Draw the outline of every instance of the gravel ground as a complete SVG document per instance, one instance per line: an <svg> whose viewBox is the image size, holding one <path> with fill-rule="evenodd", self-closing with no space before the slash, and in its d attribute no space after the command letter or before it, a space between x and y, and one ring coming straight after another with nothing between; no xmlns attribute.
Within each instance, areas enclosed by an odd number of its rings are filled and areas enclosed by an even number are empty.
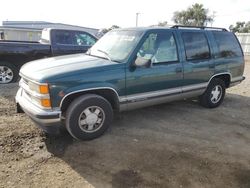
<svg viewBox="0 0 250 188"><path fill-rule="evenodd" d="M92 141L84 142L76 141L66 134L59 137L47 136L34 125L25 114L15 114L15 108L14 97L17 90L17 84L0 85L0 187L126 187L188 187L192 188L209 187L235 187L250 188L250 63L247 63L245 69L246 80L239 85L228 90L224 103L217 109L206 109L198 105L197 101L180 101L123 113L116 117L111 127L104 136Z"/></svg>

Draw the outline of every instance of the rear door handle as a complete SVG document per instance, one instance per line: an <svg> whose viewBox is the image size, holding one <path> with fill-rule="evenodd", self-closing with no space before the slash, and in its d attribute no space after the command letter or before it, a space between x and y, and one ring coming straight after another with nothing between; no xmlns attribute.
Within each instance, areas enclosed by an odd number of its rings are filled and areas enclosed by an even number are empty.
<svg viewBox="0 0 250 188"><path fill-rule="evenodd" d="M181 73L182 71L182 67L177 67L175 71L177 72L175 73Z"/></svg>

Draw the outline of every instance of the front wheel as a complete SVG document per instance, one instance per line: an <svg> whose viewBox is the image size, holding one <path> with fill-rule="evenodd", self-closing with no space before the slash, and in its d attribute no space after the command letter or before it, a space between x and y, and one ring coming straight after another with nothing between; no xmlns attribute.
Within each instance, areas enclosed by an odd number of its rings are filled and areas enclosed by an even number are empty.
<svg viewBox="0 0 250 188"><path fill-rule="evenodd" d="M210 83L204 94L200 96L200 102L202 106L209 108L214 108L219 106L223 101L225 94L225 84L223 80L215 78Z"/></svg>
<svg viewBox="0 0 250 188"><path fill-rule="evenodd" d="M0 63L0 84L6 84L14 82L16 82L18 78L18 69L13 65L9 63Z"/></svg>
<svg viewBox="0 0 250 188"><path fill-rule="evenodd" d="M81 140L90 140L98 137L102 135L107 129L111 123L113 118L113 111L110 103L104 98L100 96L92 94L86 94L88 95L81 96L76 99L72 102L67 110L66 115L66 127L69 133L75 138Z"/></svg>

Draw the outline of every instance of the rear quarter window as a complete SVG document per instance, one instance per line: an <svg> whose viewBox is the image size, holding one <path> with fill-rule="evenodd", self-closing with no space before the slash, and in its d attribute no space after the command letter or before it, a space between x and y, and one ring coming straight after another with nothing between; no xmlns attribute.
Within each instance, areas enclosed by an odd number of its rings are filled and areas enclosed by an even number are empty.
<svg viewBox="0 0 250 188"><path fill-rule="evenodd" d="M235 36L232 33L228 32L212 31L214 32L212 32L215 39L215 41L218 47L218 50L217 57L223 58L234 57L239 57L243 55L241 49L240 45L237 40Z"/></svg>

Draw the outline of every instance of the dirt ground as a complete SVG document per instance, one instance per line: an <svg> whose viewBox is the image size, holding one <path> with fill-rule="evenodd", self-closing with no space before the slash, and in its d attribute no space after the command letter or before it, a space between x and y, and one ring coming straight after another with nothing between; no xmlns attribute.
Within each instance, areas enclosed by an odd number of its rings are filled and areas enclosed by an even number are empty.
<svg viewBox="0 0 250 188"><path fill-rule="evenodd" d="M245 75L247 79L239 85L228 90L224 103L218 109L206 109L202 107L195 101L181 101L123 113L115 119L111 127L104 136L92 141L84 142L74 140L67 134L59 137L47 136L34 125L25 114L15 114L14 96L17 89L17 84L0 86L0 187L126 187L188 187L192 188L209 187L233 187L250 188L250 62L245 66Z"/></svg>

